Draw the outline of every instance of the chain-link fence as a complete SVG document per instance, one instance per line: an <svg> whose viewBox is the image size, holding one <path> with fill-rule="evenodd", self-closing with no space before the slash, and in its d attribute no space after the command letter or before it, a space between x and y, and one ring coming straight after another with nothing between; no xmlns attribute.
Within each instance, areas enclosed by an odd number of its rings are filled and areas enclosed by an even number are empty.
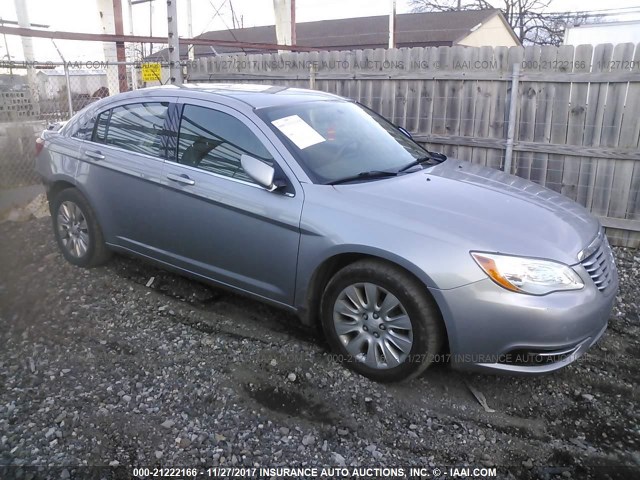
<svg viewBox="0 0 640 480"><path fill-rule="evenodd" d="M520 63L491 67L479 72L454 69L451 62L423 71L422 62L416 66L408 61L409 71L399 70L392 61L400 55L442 53L444 46L437 49L404 49L372 52L381 65L390 64L390 71L368 71L367 63L355 62L367 52L338 52L315 52L313 59L310 53L224 56L189 62L186 79L196 82L242 82L316 88L357 100L411 131L416 140L448 155L505 170L559 192L584 205L606 226L614 244L636 246L640 238L638 127L635 113L640 102L637 63L625 70L615 69L605 72L566 72L557 70L515 73ZM82 108L109 95L134 88L168 83L168 67L161 68L155 80L144 83L140 63L75 62L17 66L0 77L0 188L38 183L33 168L36 135L49 124L66 120ZM638 51L623 43L615 48L597 46L593 52L624 55L635 59ZM463 49L452 47L451 52L472 57L476 54L491 53L492 49ZM516 49L520 57L528 58L523 49ZM347 76L339 68L351 69ZM584 53L583 49L576 49L576 55Z"/></svg>
<svg viewBox="0 0 640 480"><path fill-rule="evenodd" d="M158 80L143 82L140 63L72 62L52 62L25 64L13 63L0 74L0 189L34 184L40 181L34 171L35 141L39 133L53 123L66 121L75 113L90 104L112 94L140 87L166 83L168 75L167 69L163 67Z"/></svg>

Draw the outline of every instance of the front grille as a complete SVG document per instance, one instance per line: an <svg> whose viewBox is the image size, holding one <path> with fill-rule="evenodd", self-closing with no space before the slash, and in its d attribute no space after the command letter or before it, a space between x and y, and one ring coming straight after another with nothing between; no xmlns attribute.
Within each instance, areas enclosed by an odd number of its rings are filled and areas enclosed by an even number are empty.
<svg viewBox="0 0 640 480"><path fill-rule="evenodd" d="M581 263L594 282L597 288L601 291L605 291L609 285L613 282L616 274L616 269L613 255L606 236L602 235L600 243L592 254L585 258Z"/></svg>

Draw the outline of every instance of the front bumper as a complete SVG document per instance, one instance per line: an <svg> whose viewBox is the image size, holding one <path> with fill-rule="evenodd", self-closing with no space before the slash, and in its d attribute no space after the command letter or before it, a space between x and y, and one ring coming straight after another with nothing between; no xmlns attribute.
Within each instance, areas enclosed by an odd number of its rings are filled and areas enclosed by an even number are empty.
<svg viewBox="0 0 640 480"><path fill-rule="evenodd" d="M498 286L489 278L457 288L448 290L431 289L432 293L441 310L447 329L452 367L459 369L516 374L540 374L557 370L573 362L587 351L604 333L614 303L618 285L617 275L604 293L599 291L585 272L578 271L585 282L583 290L558 292L542 296L527 295L510 292Z"/></svg>

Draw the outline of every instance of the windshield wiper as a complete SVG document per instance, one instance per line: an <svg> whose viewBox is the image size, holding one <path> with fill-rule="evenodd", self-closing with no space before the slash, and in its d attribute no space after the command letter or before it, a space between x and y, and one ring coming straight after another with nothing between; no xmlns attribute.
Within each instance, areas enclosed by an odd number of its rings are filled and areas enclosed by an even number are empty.
<svg viewBox="0 0 640 480"><path fill-rule="evenodd" d="M397 173L401 173L406 171L418 165L431 161L436 162L433 164L438 164L446 160L447 156L441 153L433 152L429 152L429 155L423 156L418 158L412 162L398 170Z"/></svg>
<svg viewBox="0 0 640 480"><path fill-rule="evenodd" d="M366 171L358 173L359 174L349 176L335 180L325 183L327 185L333 185L345 183L352 181L367 179L372 179L390 177L397 176L397 173L388 171L373 170L371 171Z"/></svg>

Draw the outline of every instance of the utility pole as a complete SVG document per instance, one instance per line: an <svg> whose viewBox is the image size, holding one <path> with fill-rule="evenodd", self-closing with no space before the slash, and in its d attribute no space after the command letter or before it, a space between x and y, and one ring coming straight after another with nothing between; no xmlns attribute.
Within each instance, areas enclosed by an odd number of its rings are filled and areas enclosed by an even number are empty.
<svg viewBox="0 0 640 480"><path fill-rule="evenodd" d="M273 0L274 8L277 43L284 45L295 45L296 41L295 24L295 0Z"/></svg>
<svg viewBox="0 0 640 480"><path fill-rule="evenodd" d="M391 0L391 9L389 17L389 39L388 48L391 49L396 47L396 39L395 24L396 4L396 0Z"/></svg>
<svg viewBox="0 0 640 480"><path fill-rule="evenodd" d="M295 0L291 0L290 12L291 20L290 18L291 24L291 45L296 45L297 42L296 37L296 29L295 4Z"/></svg>
<svg viewBox="0 0 640 480"><path fill-rule="evenodd" d="M36 71L30 66L34 60L34 54L32 38L25 36L21 36L24 58L28 65L27 72L27 77L32 99L34 112L37 116L39 113L39 94L36 82ZM18 25L23 28L30 28L31 25L29 20L26 2L23 0L15 0L15 6Z"/></svg>
<svg viewBox="0 0 640 480"><path fill-rule="evenodd" d="M178 33L177 0L167 0L167 14L168 34L169 56L170 78L170 83L176 85L182 85L183 82L182 67L180 63L180 53Z"/></svg>
<svg viewBox="0 0 640 480"><path fill-rule="evenodd" d="M101 24L101 29L100 33L107 34L114 34L116 31L116 23L114 6L114 0L96 0ZM115 64L118 60L119 55L118 51L119 49L116 43L112 42L103 42L103 50L106 63L111 65ZM107 84L110 96L127 89L121 90L121 85L118 72L118 78L107 74Z"/></svg>
<svg viewBox="0 0 640 480"><path fill-rule="evenodd" d="M116 42L116 56L118 63L117 69L118 73L119 87L119 92L125 92L129 90L126 73L126 67L123 62L126 62L125 42ZM113 0L114 23L116 35L124 35L122 8L122 0Z"/></svg>

